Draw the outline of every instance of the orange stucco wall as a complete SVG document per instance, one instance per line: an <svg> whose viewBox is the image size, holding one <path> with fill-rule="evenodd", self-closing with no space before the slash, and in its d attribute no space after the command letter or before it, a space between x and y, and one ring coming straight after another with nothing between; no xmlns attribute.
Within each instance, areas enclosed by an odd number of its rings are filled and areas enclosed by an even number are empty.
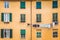
<svg viewBox="0 0 60 40"><path fill-rule="evenodd" d="M42 1L42 8L40 9L36 9L36 1L33 1L32 4L32 11L31 8L31 2L30 1L26 1L26 9L20 9L20 2L18 1L10 1L9 4L9 8L4 8L4 1L0 1L0 29L12 29L13 31L13 38L9 39L11 38L0 38L0 40L31 40L31 26L32 28L32 40L60 40L60 16L59 18L60 12L60 1L58 1L58 8L53 9L52 6L52 1ZM32 24L48 24L52 23L52 14L57 12L58 14L58 25L55 26L50 28L35 28L31 25L27 26L29 25L27 25L28 23L31 24L31 19L32 21ZM12 13L12 22L8 23L10 24L5 24L2 22L1 21L1 13L3 12ZM20 30L22 29L26 29L26 38L25 39L21 39L20 34ZM20 20L20 14L26 14L26 22L25 23L21 23ZM42 14L42 22L37 23L36 20L36 14ZM57 29L58 33L58 37L57 38L53 38L52 33L54 30L52 29ZM36 36L36 32L39 31L42 33L42 37L41 38L37 38ZM31 12L32 14L32 20L31 18Z"/></svg>

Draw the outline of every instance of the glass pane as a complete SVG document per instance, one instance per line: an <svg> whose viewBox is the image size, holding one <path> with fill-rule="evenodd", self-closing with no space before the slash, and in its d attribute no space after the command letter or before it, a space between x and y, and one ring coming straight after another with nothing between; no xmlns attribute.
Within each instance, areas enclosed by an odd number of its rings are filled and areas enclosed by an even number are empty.
<svg viewBox="0 0 60 40"><path fill-rule="evenodd" d="M21 14L21 22L25 22L25 14Z"/></svg>
<svg viewBox="0 0 60 40"><path fill-rule="evenodd" d="M53 21L57 21L58 19L58 15L59 14L55 13L53 15Z"/></svg>
<svg viewBox="0 0 60 40"><path fill-rule="evenodd" d="M40 38L41 36L41 32L37 32L37 38Z"/></svg>
<svg viewBox="0 0 60 40"><path fill-rule="evenodd" d="M53 8L57 8L58 6L58 5L57 1L53 1Z"/></svg>
<svg viewBox="0 0 60 40"><path fill-rule="evenodd" d="M5 8L9 8L9 3L10 2L6 1L4 3Z"/></svg>
<svg viewBox="0 0 60 40"><path fill-rule="evenodd" d="M36 17L37 15L36 20L37 22L41 22L41 14L37 14Z"/></svg>
<svg viewBox="0 0 60 40"><path fill-rule="evenodd" d="M20 6L21 8L25 8L25 2L23 1L24 2L20 2Z"/></svg>
<svg viewBox="0 0 60 40"><path fill-rule="evenodd" d="M36 8L39 9L41 8L41 2L36 2Z"/></svg>

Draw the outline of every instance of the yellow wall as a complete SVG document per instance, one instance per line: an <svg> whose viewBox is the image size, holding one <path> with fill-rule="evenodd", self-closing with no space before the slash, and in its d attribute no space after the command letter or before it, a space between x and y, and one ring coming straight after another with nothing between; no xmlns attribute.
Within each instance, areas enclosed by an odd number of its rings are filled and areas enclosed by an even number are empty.
<svg viewBox="0 0 60 40"><path fill-rule="evenodd" d="M33 38L31 39L36 40L60 40L60 31L59 33L60 29L59 30L60 26L60 22L59 24L60 20L60 16L59 18L60 13L59 9L60 10L59 6L60 8L60 1L58 1L58 8L54 8L53 10L52 5L52 1L42 1L42 9L36 9L36 1L33 1L32 4L32 15L35 15L33 16L32 17L32 24L51 24L52 22L52 16L53 18L52 14L54 13L58 13L58 25L55 26L50 28L33 28L32 31L33 29L32 35L33 33ZM42 22L37 23L36 20L36 14L41 14L42 16ZM53 29L59 29L57 30L58 32L58 37L57 38L53 38L53 34L52 36L53 32L54 31L56 31ZM36 32L37 30L41 31L42 35L42 37L40 38L36 38Z"/></svg>
<svg viewBox="0 0 60 40"><path fill-rule="evenodd" d="M9 8L4 8L4 1L0 1L0 29L12 29L13 31L13 38L12 39L8 38L0 38L0 40L31 40L31 26L32 28L32 40L60 40L60 22L59 24L60 20L60 16L59 18L60 12L60 7L59 9L60 5L60 1L58 1L58 6L59 4L58 8L53 9L52 6L52 1L42 1L42 9L36 9L36 1L33 1L32 4L32 24L48 24L52 23L52 13L56 13L57 11L58 15L58 25L53 28L54 27L48 28L35 28L31 25L28 26L27 24L29 24L27 23L31 24L31 2L30 1L26 1L26 9L20 9L20 2L18 1L10 1L9 4ZM12 13L12 22L8 23L10 24L5 24L2 22L1 21L1 13L3 12ZM25 39L21 39L20 34L20 30L22 29L26 29L26 38ZM26 14L26 22L25 23L21 23L20 20L20 14ZM42 22L37 23L36 20L36 16L37 12L38 14L42 14ZM53 38L52 33L53 33L53 29L58 29L58 37L57 38ZM36 36L36 32L39 31L42 33L42 37L41 38L37 38Z"/></svg>

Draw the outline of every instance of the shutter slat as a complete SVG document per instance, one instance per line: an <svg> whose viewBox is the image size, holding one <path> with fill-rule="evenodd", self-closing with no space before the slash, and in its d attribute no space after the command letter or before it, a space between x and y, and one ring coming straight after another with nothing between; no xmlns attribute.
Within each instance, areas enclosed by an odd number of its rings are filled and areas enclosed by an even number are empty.
<svg viewBox="0 0 60 40"><path fill-rule="evenodd" d="M10 29L10 38L12 38L12 29Z"/></svg>
<svg viewBox="0 0 60 40"><path fill-rule="evenodd" d="M5 22L4 21L4 13L1 13L1 21Z"/></svg>
<svg viewBox="0 0 60 40"><path fill-rule="evenodd" d="M12 13L10 13L10 22L12 22Z"/></svg>
<svg viewBox="0 0 60 40"><path fill-rule="evenodd" d="M3 29L1 29L1 38L3 38Z"/></svg>
<svg viewBox="0 0 60 40"><path fill-rule="evenodd" d="M25 8L25 2L22 2L21 0L20 4L20 8Z"/></svg>

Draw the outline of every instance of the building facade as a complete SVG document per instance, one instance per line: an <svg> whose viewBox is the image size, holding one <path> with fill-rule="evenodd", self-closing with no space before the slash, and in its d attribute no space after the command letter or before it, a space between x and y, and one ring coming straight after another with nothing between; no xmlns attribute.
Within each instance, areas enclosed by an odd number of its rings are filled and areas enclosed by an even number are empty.
<svg viewBox="0 0 60 40"><path fill-rule="evenodd" d="M60 40L60 0L0 0L0 40Z"/></svg>

